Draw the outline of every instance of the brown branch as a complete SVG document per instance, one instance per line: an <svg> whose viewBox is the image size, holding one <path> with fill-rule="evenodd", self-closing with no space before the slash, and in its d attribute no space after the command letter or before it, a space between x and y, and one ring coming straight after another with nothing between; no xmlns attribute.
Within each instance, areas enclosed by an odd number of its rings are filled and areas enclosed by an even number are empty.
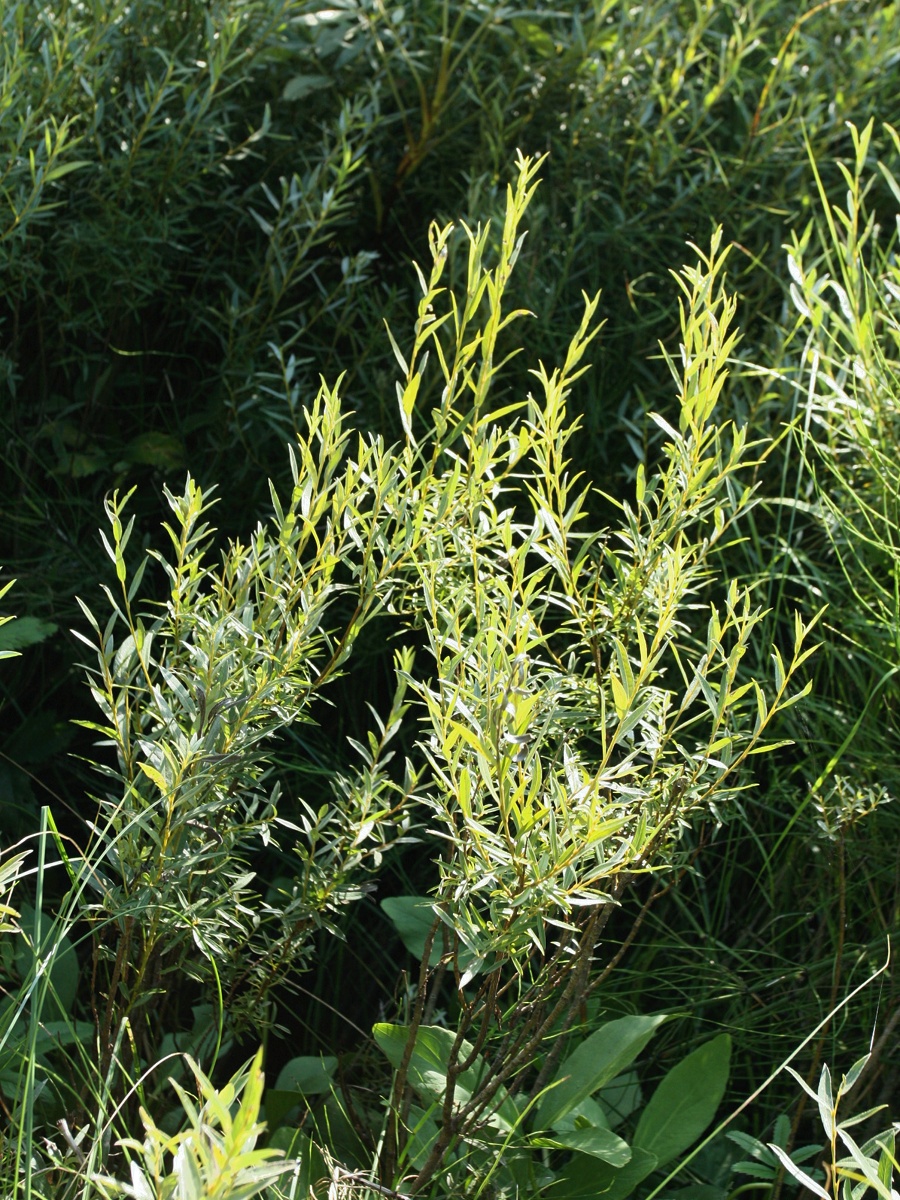
<svg viewBox="0 0 900 1200"><path fill-rule="evenodd" d="M426 996L431 951L437 931L442 923L440 917L435 918L426 936L420 964L418 987L406 1044L394 1083L382 1173L382 1178L390 1181L393 1177L401 1149L402 1124L401 1117L408 1113L409 1106L407 1078L418 1031L421 1026Z"/></svg>

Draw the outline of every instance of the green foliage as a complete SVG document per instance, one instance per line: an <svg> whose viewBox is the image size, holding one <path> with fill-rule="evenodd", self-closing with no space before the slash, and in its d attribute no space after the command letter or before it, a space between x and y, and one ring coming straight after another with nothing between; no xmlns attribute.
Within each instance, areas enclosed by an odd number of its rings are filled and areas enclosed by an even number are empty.
<svg viewBox="0 0 900 1200"><path fill-rule="evenodd" d="M175 1197L179 1200L246 1200L265 1191L293 1169L293 1164L271 1160L281 1158L281 1152L255 1146L264 1127L258 1120L263 1090L262 1051L221 1089L215 1089L196 1064L189 1060L199 1094L200 1107L180 1085L172 1081L187 1118L187 1127L173 1136L160 1129L146 1112L141 1113L145 1139L124 1139L119 1143L130 1161L130 1182L122 1182L106 1176L92 1175L91 1182L105 1196L125 1195L134 1200Z"/></svg>
<svg viewBox="0 0 900 1200"><path fill-rule="evenodd" d="M889 1100L895 1074L896 971L837 1019L841 994L871 971L896 923L898 541L896 247L900 137L887 125L898 88L900 5L589 0L524 8L491 0L184 0L103 4L7 5L0 16L0 217L4 502L0 557L18 578L18 621L3 625L0 906L0 1173L4 1195L215 1193L256 1186L297 1195L665 1195L679 1159L713 1116L730 1065L732 1093L745 1094L815 1026L803 1079L873 1036L864 1104ZM781 1080L736 1136L756 1167L751 1184L779 1197L808 1159L805 1101L767 1134L791 1098ZM831 1136L831 1191L845 1168L851 1195L890 1185L889 1160L864 1139L851 1166ZM735 1145L719 1137L690 1160L690 1198L727 1195ZM258 1033L269 1045L264 1136L257 1067L236 1075L222 1110L212 1079ZM236 1110L254 1114L225 1157L258 1153L260 1135L295 1161L283 1178L271 1162L216 1174ZM169 1112L165 1073L202 1099ZM74 664L89 646L90 691Z"/></svg>
<svg viewBox="0 0 900 1200"><path fill-rule="evenodd" d="M553 1126L559 1118L580 1105L582 1101L609 1084L627 1068L649 1041L664 1016L645 1017L633 1016L606 1023L577 1046L560 1067L551 1087L539 1105L536 1119L545 1126Z"/></svg>
<svg viewBox="0 0 900 1200"><path fill-rule="evenodd" d="M6 856L0 866L0 892L6 900L10 898L18 880L21 866L27 857L27 852L23 852L13 856ZM0 907L0 916L3 922L0 926L0 933L8 933L17 931L18 926L12 923L20 916L19 912L8 904L4 903Z"/></svg>
<svg viewBox="0 0 900 1200"><path fill-rule="evenodd" d="M595 1195L599 1191L624 1198L658 1166L662 1167L690 1146L710 1124L721 1100L727 1078L730 1040L726 1034L702 1046L667 1073L641 1113L631 1146L612 1131L602 1103L617 1090L613 1076L630 1065L665 1016L650 1018L625 1018L607 1023L575 1047L540 1100L532 1119L503 1088L496 1092L490 1116L482 1119L474 1133L463 1137L468 1155L495 1144L499 1157L488 1176L522 1175L529 1151L567 1151L568 1162L545 1180L555 1196ZM451 1029L419 1026L411 1053L407 1027L379 1024L374 1027L375 1040L396 1070L406 1070L411 1088L427 1108L419 1114L405 1153L411 1167L419 1169L440 1137L440 1122L447 1119L446 1099L452 1092L454 1116L472 1110L489 1074L485 1061L466 1041L459 1047ZM451 1081L453 1057L459 1052L469 1065Z"/></svg>
<svg viewBox="0 0 900 1200"><path fill-rule="evenodd" d="M17 651L14 647L16 639L12 635L11 630L7 629L0 634L6 640L6 644L0 650L0 658L16 657ZM15 619L13 616L4 616L0 618L0 627L7 626ZM2 598L9 590L15 581L11 581L3 586L0 590L0 598Z"/></svg>
<svg viewBox="0 0 900 1200"><path fill-rule="evenodd" d="M734 1163L731 1169L736 1174L746 1175L773 1184L779 1179L785 1157L789 1157L792 1167L788 1169L793 1173L793 1167L799 1167L820 1155L821 1147L817 1144L797 1148L788 1153L787 1146L791 1131L791 1123L786 1114L780 1114L773 1127L773 1142L768 1145L745 1133L734 1131L728 1132L727 1137L738 1145L751 1158ZM821 1183L824 1176L816 1170L811 1176L816 1184ZM805 1174L811 1174L808 1167ZM775 1151L782 1151L778 1156Z"/></svg>
<svg viewBox="0 0 900 1200"><path fill-rule="evenodd" d="M799 617L794 651L786 666L777 650L771 700L757 681L738 682L740 659L761 617L733 582L698 640L685 619L711 581L710 551L751 497L736 481L748 449L742 430L714 419L734 338L715 236L710 254L684 273L683 351L673 370L682 398L678 430L664 421L668 460L655 476L639 476L634 504L624 504L617 546L607 531L587 532L586 488L568 470L567 447L577 428L565 408L593 332L591 299L560 370L536 369L540 398L492 407L500 333L522 314L504 308L506 287L523 242L519 227L535 188L537 164L522 158L494 264L488 264L489 228L463 231L469 257L465 293L441 286L454 230L436 228L410 355L391 339L403 376L396 389L407 437L393 449L376 436L351 436L335 389L322 385L291 457L294 486L287 504L271 488L272 518L213 560L208 497L190 477L181 496L165 490L175 521L164 526L172 551L151 551L131 574L125 557L134 527L116 493L105 502L110 532L102 538L118 582L104 626L84 604L97 656L90 687L103 716L90 726L117 754L82 858L59 847L71 882L68 920L87 918L105 1008L96 1012L100 1081L119 1073L125 1029L135 1078L154 1060L171 976L195 979L218 1002L219 1037L268 1020L268 991L304 962L315 929L336 930L336 916L395 842L419 825L443 848L411 1023L376 1026L375 1037L397 1070L379 1172L391 1180L407 1160L408 1087L441 1106L442 1117L415 1165L414 1191L431 1182L460 1145L488 1126L513 1135L521 1119L509 1088L520 1090L551 1031L561 1037L590 990L590 961L602 928L629 878L675 862L679 833L694 810L726 804L774 716L800 697L790 680L811 652ZM276 734L302 720L349 661L363 627L377 617L424 639L432 667L417 673L410 649L396 652L397 692L390 713L356 750L362 767L334 780L335 803L282 819L267 750ZM719 1103L722 1041L689 1055L651 1100L636 1130L642 1177L695 1137ZM253 846L287 829L299 859L290 893L262 896L245 864ZM613 1052L604 1074L561 1086L560 1111L542 1114L551 1126L628 1065L655 1026L637 1019L641 1031ZM429 723L417 739L426 768L390 773L387 747L402 722L411 690ZM624 1141L575 1132L557 1144L596 1157L600 1137L606 1161L633 1170ZM427 1025L423 1015L446 979L455 979L458 1032ZM146 567L159 563L168 589L163 604L139 600ZM444 385L439 406L424 413L416 401L431 361ZM667 1134L667 1088L680 1090L681 1135ZM553 1065L552 1054L528 1085L537 1098ZM707 1080L699 1109L686 1082L698 1074ZM58 932L53 950L60 967L70 953ZM436 940L443 947L436 969L428 966Z"/></svg>
<svg viewBox="0 0 900 1200"><path fill-rule="evenodd" d="M841 1101L850 1091L868 1064L869 1054L853 1065L848 1075L843 1077L835 1095L833 1089L831 1074L827 1065L822 1068L818 1088L814 1091L795 1071L790 1072L817 1105L825 1136L830 1148L830 1179L834 1181L834 1196L846 1200L859 1200L871 1192L885 1200L896 1200L898 1193L892 1186L893 1171L897 1169L894 1130L875 1135L859 1147L848 1129L869 1119L881 1110L881 1105L839 1122L837 1116ZM783 1166L813 1194L830 1200L830 1193L790 1158L782 1147L773 1143L768 1147ZM838 1159L838 1146L849 1153L847 1157Z"/></svg>

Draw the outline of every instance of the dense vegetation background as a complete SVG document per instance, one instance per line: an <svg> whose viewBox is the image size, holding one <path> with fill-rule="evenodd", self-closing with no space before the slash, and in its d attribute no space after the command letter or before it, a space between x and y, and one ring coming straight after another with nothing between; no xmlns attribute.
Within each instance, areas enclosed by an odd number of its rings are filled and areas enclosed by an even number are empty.
<svg viewBox="0 0 900 1200"><path fill-rule="evenodd" d="M148 754L144 718L178 673L145 683L122 665L141 648L118 584L136 579L127 602L170 603L177 584L145 551L169 551L160 521L196 521L214 487L215 557L229 546L236 580L257 527L297 482L286 447L304 436L321 379L340 388L356 429L392 444L429 437L429 412L451 402L433 360L409 406L409 342L435 249L432 221L486 230L482 254L500 262L517 150L540 161L504 303L533 315L494 332L490 413L524 401L539 363L562 366L589 297L599 290L590 371L571 379L568 414L581 422L565 453L587 487L583 512L596 528L630 529L621 511L659 470L674 495L670 438L684 411L684 312L718 314L728 366L715 419L745 430L745 469L717 497L727 537L671 524L673 544L703 548L676 635L689 647L706 642L710 603L726 606L734 580L759 610L734 678L773 685L772 648L790 660L798 616L821 647L797 672L810 694L770 719L771 753L738 760L734 787L685 813L652 866L639 855L585 958L604 979L552 1038L588 1037L613 1018L671 1013L631 1082L648 1094L671 1066L724 1030L733 1040L724 1112L736 1108L816 1028L793 1066L815 1087L824 1062L840 1073L872 1047L852 1111L890 1103L897 1087L900 986L893 964L829 1021L832 1009L883 964L900 915L897 711L900 698L900 511L897 214L899 210L900 9L895 3L667 0L503 4L490 0L331 0L66 0L23 2L2 7L0 361L4 483L0 562L11 579L0 645L22 655L3 664L0 778L4 853L32 849L12 901L35 949L4 942L1 1077L3 1186L52 1192L86 1186L82 1159L52 1132L62 1117L90 1143L113 1109L137 1137L136 1097L158 1114L172 1106L164 1068L135 1083L165 1053L188 1051L218 1084L265 1039L270 1127L301 1128L352 1172L342 1187L360 1192L375 1159L388 1195L407 1177L371 1140L396 1062L369 1030L415 1020L417 933L392 898L437 895L445 840L426 804L383 835L375 862L349 855L300 917L304 937L276 962L250 948L254 911L296 894L297 860L289 849L325 812L374 716L394 711L396 629L359 622L343 576L328 586L328 631L352 627L352 658L327 660L330 702L292 725L268 715L239 751L251 772L220 785L258 799L244 842L218 826L227 807L194 812L213 831L190 870L233 881L234 912L202 911L211 972L168 943L129 987L146 987L153 1016L123 987L145 898L133 882L149 869L136 783L120 789L129 746ZM782 1073L735 1123L748 1136L796 1147L821 1140L797 1083ZM747 1183L730 1169L746 1149L719 1136L670 1188L721 1198ZM105 832L130 849L105 860L120 909L73 908L79 869ZM471 1193L594 1195L600 1185L549 1187L549 1175L494 1179L474 1153L455 1162ZM423 750L421 693L395 736L389 786L403 789L401 761L422 790L436 761ZM438 252L445 286L464 298L481 268L456 234ZM706 254L718 226L729 259L701 297L671 275ZM39 941L56 917L56 968L43 1019L36 1010ZM761 1152L757 1194L790 1194L800 1185ZM421 604L404 642L441 665ZM456 1029L454 988L437 986L426 1016ZM283 1069L294 1062L328 1064L290 1100ZM722 279L737 302L730 343L716 295ZM133 743L102 732L120 706L133 722ZM573 1148L559 1133L542 1157L551 1173ZM285 685L271 703L299 711L308 696ZM261 827L276 779L281 831ZM331 474L357 449L334 435ZM107 623L106 587L132 637ZM98 646L111 670L84 683ZM421 1176L436 1195L460 1176ZM322 425L310 451L325 457L331 436ZM278 566L254 565L277 592ZM60 1144L22 1156L45 1135Z"/></svg>

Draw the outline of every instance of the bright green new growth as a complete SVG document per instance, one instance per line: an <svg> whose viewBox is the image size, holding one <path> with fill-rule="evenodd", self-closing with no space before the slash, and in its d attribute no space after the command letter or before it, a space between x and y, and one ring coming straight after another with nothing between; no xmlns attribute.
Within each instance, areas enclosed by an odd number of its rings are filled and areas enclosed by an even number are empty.
<svg viewBox="0 0 900 1200"><path fill-rule="evenodd" d="M857 1200L873 1195L883 1200L898 1200L900 1192L892 1186L893 1172L900 1169L895 1154L896 1126L868 1138L861 1147L848 1130L870 1120L887 1106L881 1105L870 1108L839 1121L838 1114L842 1101L860 1078L871 1058L868 1054L853 1065L849 1073L843 1077L835 1095L828 1065L823 1066L815 1091L795 1070L788 1069L806 1093L816 1104L829 1152L829 1178L833 1181L833 1193L828 1191L805 1171L778 1144L769 1144L769 1149L788 1173L802 1183L806 1191L824 1199ZM845 1158L838 1157L840 1151L847 1151Z"/></svg>
<svg viewBox="0 0 900 1200"><path fill-rule="evenodd" d="M133 1200L249 1200L294 1170L294 1164L275 1160L283 1158L280 1151L255 1147L264 1127L259 1118L264 1083L261 1049L250 1064L237 1073L227 1085L217 1091L192 1059L187 1061L194 1075L202 1105L199 1109L184 1088L172 1081L187 1118L186 1128L175 1134L165 1133L144 1110L140 1112L145 1134L143 1141L128 1137L118 1143L130 1158L130 1183L95 1174L91 1181L105 1197L124 1195Z"/></svg>
<svg viewBox="0 0 900 1200"><path fill-rule="evenodd" d="M505 309L506 288L524 238L521 227L541 163L522 158L492 266L490 229L431 228L431 260L408 358L390 336L402 374L397 393L406 439L399 447L351 431L337 389L324 384L305 414L307 430L290 453L294 489L247 538L214 557L209 495L190 477L182 494L169 492L171 553L150 552L129 575L125 499L110 497L106 546L121 588L104 625L84 605L98 658L90 683L103 717L94 727L117 755L83 861L67 856L75 912L91 917L95 969L107 999L99 1017L101 1078L107 1078L125 1028L137 1071L157 1056L152 1005L176 970L197 979L216 1002L221 1032L266 1024L270 988L304 963L316 928L338 929L338 915L397 841L416 833L437 840L439 877L405 1052L401 1054L379 1170L390 1179L407 1159L408 1074L428 995L450 971L461 1007L460 1025L446 1049L444 1114L411 1186L422 1189L462 1139L473 1137L518 1089L549 1034L566 1030L591 986L591 958L612 907L631 877L675 862L679 832L691 813L727 804L774 716L803 696L790 683L812 650L803 646L810 627L797 619L791 660L774 651L774 691L741 676L741 658L762 617L736 581L718 582L711 554L752 499L739 474L750 462L744 432L717 414L733 344L734 300L724 291L720 237L677 279L683 294L681 361L669 360L682 409L677 429L658 418L668 440L658 473L639 475L633 504L621 505L615 531L590 528L594 499L569 462L578 422L567 413L567 398L583 372L598 300L589 299L561 369L536 368L537 395L494 401L495 379L511 353L509 327L526 314ZM276 814L280 788L268 758L281 729L316 718L330 681L347 669L360 630L377 618L395 635L426 642L428 653L397 649L395 702L334 788L335 799L291 824ZM263 895L247 863L256 846L273 837L290 843L298 861L290 894ZM417 742L428 766L392 769L390 745L412 701L427 721ZM465 1105L453 1107L455 1091L475 1055L490 1049L486 1069ZM167 593L162 603L140 600L145 567L154 560L163 568ZM467 257L465 294L442 286L444 270L461 245ZM497 1041L500 996L514 1039ZM550 1080L553 1054L530 1086L535 1097ZM708 611L705 638L694 635L698 606Z"/></svg>

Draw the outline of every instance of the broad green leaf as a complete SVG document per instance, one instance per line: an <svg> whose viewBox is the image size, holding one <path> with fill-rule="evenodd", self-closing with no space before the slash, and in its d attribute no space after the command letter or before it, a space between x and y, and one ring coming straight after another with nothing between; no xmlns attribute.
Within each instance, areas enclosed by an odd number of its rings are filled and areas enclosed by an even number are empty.
<svg viewBox="0 0 900 1200"><path fill-rule="evenodd" d="M338 1064L337 1058L330 1056L299 1056L290 1060L280 1071L275 1086L277 1090L307 1095L326 1094L330 1092L334 1075Z"/></svg>
<svg viewBox="0 0 900 1200"><path fill-rule="evenodd" d="M381 907L390 920L400 937L405 947L413 957L420 961L424 952L426 939L434 921L432 902L427 898L407 895L386 898L381 901ZM439 930L433 944L429 959L429 966L437 966L441 956L441 939Z"/></svg>
<svg viewBox="0 0 900 1200"><path fill-rule="evenodd" d="M288 81L283 90L282 96L285 101L295 101L301 99L317 90L323 89L332 84L331 77L319 74L296 75Z"/></svg>
<svg viewBox="0 0 900 1200"><path fill-rule="evenodd" d="M426 897L410 896L397 896L381 900L381 907L394 926L407 950L420 962L424 952L425 942L434 920L433 902ZM436 933L429 959L429 966L435 967L441 959L443 943L442 929ZM460 966L464 969L472 962L473 953L462 947L458 957Z"/></svg>
<svg viewBox="0 0 900 1200"><path fill-rule="evenodd" d="M440 1132L438 1123L429 1113L415 1105L411 1105L408 1117L409 1136L405 1148L405 1158L411 1167L418 1169L424 1164ZM436 1105L431 1111L438 1111Z"/></svg>
<svg viewBox="0 0 900 1200"><path fill-rule="evenodd" d="M537 1126L543 1129L552 1128L558 1119L583 1100L609 1083L634 1061L649 1041L655 1031L667 1018L667 1013L651 1016L627 1016L607 1023L580 1044L559 1067L552 1085L537 1108Z"/></svg>
<svg viewBox="0 0 900 1200"><path fill-rule="evenodd" d="M520 36L524 38L542 57L547 58L555 57L556 47L552 37L536 22L523 18L515 18L512 22L512 26Z"/></svg>
<svg viewBox="0 0 900 1200"><path fill-rule="evenodd" d="M72 1011L78 986L79 974L78 958L70 938L64 935L54 935L52 928L52 918L44 912L41 917L39 937L43 943L37 947L37 956L44 960L53 947L55 950L49 972L49 981L40 1014L42 1023L45 1028L55 1021L64 1021ZM22 981L27 983L35 967L35 950L30 943L34 933L34 910L30 905L22 904L19 925L27 936L18 936L15 941L14 959L16 971ZM44 985L38 982L39 994Z"/></svg>
<svg viewBox="0 0 900 1200"><path fill-rule="evenodd" d="M723 1034L705 1043L672 1068L663 1079L650 1099L639 1120L633 1142L656 1157L660 1166L667 1164L693 1144L713 1120L724 1093L729 1071L731 1040L729 1034Z"/></svg>
<svg viewBox="0 0 900 1200"><path fill-rule="evenodd" d="M58 627L55 623L44 621L38 618L29 616L22 616L13 621L3 622L0 628L0 651L13 652L42 642L56 633Z"/></svg>
<svg viewBox="0 0 900 1200"><path fill-rule="evenodd" d="M665 1200L728 1200L729 1191L719 1186L708 1184L692 1184L673 1193Z"/></svg>
<svg viewBox="0 0 900 1200"><path fill-rule="evenodd" d="M422 1098L444 1102L447 1084L447 1065L455 1034L452 1030L435 1026L421 1026L418 1031L415 1046L409 1061L409 1083ZM405 1053L410 1032L407 1026L378 1023L373 1026L373 1036L393 1067L398 1069ZM454 1098L458 1107L464 1106L481 1085L485 1067L479 1055L474 1064L456 1079ZM498 1106L487 1123L504 1132L511 1132L519 1126L521 1120L517 1106L502 1088L497 1094ZM460 1059L466 1059L472 1052L472 1045L464 1040L460 1052Z"/></svg>
<svg viewBox="0 0 900 1200"><path fill-rule="evenodd" d="M167 1056L174 1056L167 1065L169 1078L181 1083L187 1066L187 1057L193 1058L196 1062L209 1062L215 1053L220 1059L228 1054L233 1044L233 1038L226 1035L219 1041L220 1032L215 1007L211 1004L202 1002L192 1006L193 1024L190 1030L185 1029L164 1034L159 1046L159 1060ZM292 1105L296 1105L297 1099L295 1094L291 1100Z"/></svg>
<svg viewBox="0 0 900 1200"><path fill-rule="evenodd" d="M590 1098L586 1098L558 1119L554 1126L554 1131L557 1133L587 1126L606 1129L610 1128L604 1109L598 1102Z"/></svg>
<svg viewBox="0 0 900 1200"><path fill-rule="evenodd" d="M51 473L56 476L65 476L70 475L75 478L84 478L103 470L108 466L108 459L97 447L92 446L86 451L61 454L59 464Z"/></svg>
<svg viewBox="0 0 900 1200"><path fill-rule="evenodd" d="M162 470L172 470L182 467L185 462L185 448L180 439L162 431L148 431L133 438L124 449L123 458L129 462L152 466Z"/></svg>
<svg viewBox="0 0 900 1200"><path fill-rule="evenodd" d="M635 1187L657 1167L655 1156L633 1145L631 1159L623 1166L618 1168L583 1153L576 1153L558 1174L557 1181L548 1192L548 1200L620 1200L631 1195Z"/></svg>
<svg viewBox="0 0 900 1200"><path fill-rule="evenodd" d="M631 1149L626 1142L611 1131L601 1127L588 1126L558 1133L551 1137L532 1139L532 1144L539 1147L576 1151L601 1160L615 1167L622 1167L631 1160Z"/></svg>
<svg viewBox="0 0 900 1200"><path fill-rule="evenodd" d="M286 1121L289 1125L293 1123L289 1115L302 1104L302 1097L298 1092L283 1090L272 1087L266 1089L265 1102L265 1117L267 1125L271 1128L276 1129L284 1126Z"/></svg>
<svg viewBox="0 0 900 1200"><path fill-rule="evenodd" d="M275 1130L268 1142L269 1147L283 1151L286 1159L295 1164L296 1174L291 1182L290 1194L300 1197L312 1196L316 1194L315 1188L325 1179L329 1177L330 1169L320 1148L304 1131L284 1126ZM281 1190L273 1188L269 1195L276 1196L282 1194Z"/></svg>
<svg viewBox="0 0 900 1200"><path fill-rule="evenodd" d="M21 1082L21 1073L29 1053L29 1033L27 1020L21 1017L7 1027L7 1021L0 1018L0 1083L4 1088L14 1095ZM79 1044L86 1048L91 1047L94 1030L90 1023L82 1021L60 1020L41 1021L37 1033L34 1048L34 1059L39 1066L46 1067L48 1058L61 1048ZM11 1002L2 1016L10 1014Z"/></svg>
<svg viewBox="0 0 900 1200"><path fill-rule="evenodd" d="M606 1122L610 1128L615 1128L641 1105L642 1092L636 1071L632 1070L625 1073L613 1080L600 1091L596 1098L606 1117Z"/></svg>

